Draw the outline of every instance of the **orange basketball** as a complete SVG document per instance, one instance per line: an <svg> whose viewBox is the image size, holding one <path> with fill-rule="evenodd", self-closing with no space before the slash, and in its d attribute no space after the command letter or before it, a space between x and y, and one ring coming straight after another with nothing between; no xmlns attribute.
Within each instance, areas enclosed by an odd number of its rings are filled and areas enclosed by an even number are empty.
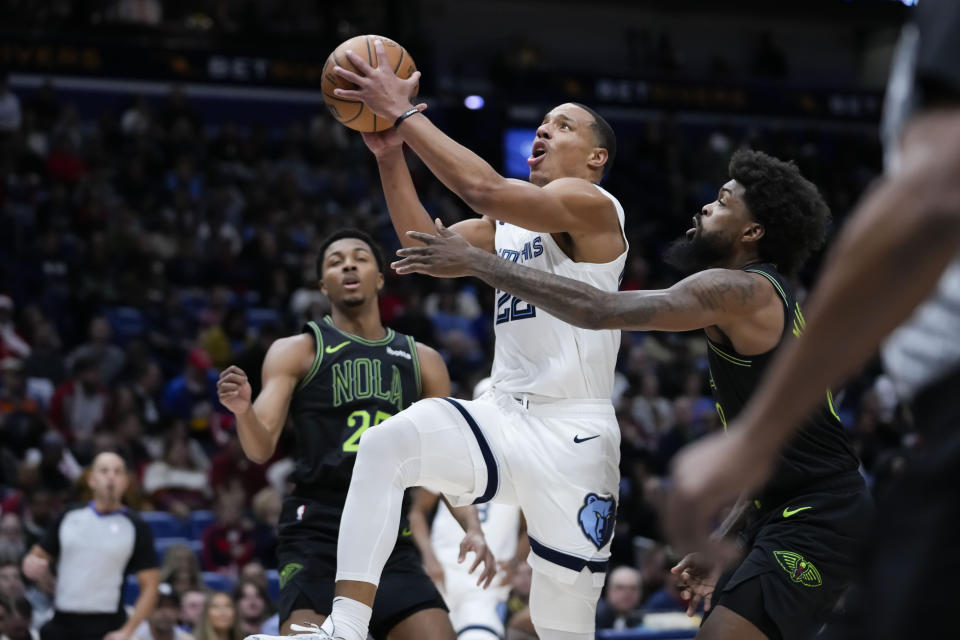
<svg viewBox="0 0 960 640"><path fill-rule="evenodd" d="M341 44L330 54L323 68L321 88L325 104L335 119L349 128L363 132L373 132L388 129L394 123L379 117L361 101L343 99L334 94L334 88L355 89L356 85L345 80L333 72L333 66L339 66L350 71L358 72L354 66L345 55L347 51L352 51L357 55L367 60L372 67L378 67L378 61L373 42L379 38L383 42L390 64L398 77L406 79L417 70L411 57L401 45L385 37L373 35L361 35L349 39ZM417 95L418 86L412 95Z"/></svg>

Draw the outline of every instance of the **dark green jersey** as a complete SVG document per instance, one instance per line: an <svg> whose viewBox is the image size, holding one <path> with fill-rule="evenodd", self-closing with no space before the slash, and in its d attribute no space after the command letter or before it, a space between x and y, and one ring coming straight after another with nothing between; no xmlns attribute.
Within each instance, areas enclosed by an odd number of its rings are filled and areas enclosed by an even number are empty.
<svg viewBox="0 0 960 640"><path fill-rule="evenodd" d="M842 424L833 407L833 399L829 390L825 390L823 403L789 442L780 455L776 470L758 498L763 502L767 499L772 503L803 493L804 489L838 475L857 470L859 462L848 441ZM771 282L783 302L785 315L783 333L777 347L761 355L745 356L737 353L730 344L720 344L708 339L708 355L713 393L717 409L724 427L737 416L760 383L767 367L779 346L800 336L804 327L804 319L799 305L793 296L790 286L772 263L751 264L745 271L760 274Z"/></svg>
<svg viewBox="0 0 960 640"><path fill-rule="evenodd" d="M299 495L309 496L314 493L347 493L361 436L367 429L375 426L419 400L421 395L421 376L416 344L412 337L388 329L386 337L377 341L371 341L340 331L327 316L322 323L311 322L304 326L304 332L312 334L316 342L316 356L312 367L300 382L293 396L290 413L294 421L296 438L294 481Z"/></svg>

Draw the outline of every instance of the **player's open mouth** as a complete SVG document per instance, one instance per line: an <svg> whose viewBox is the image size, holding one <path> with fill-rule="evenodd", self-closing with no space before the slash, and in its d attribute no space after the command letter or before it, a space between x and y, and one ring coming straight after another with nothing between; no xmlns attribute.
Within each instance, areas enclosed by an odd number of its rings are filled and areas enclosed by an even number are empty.
<svg viewBox="0 0 960 640"><path fill-rule="evenodd" d="M539 140L533 144L531 156L527 160L528 165L532 168L541 162L547 151L546 145L543 141Z"/></svg>
<svg viewBox="0 0 960 640"><path fill-rule="evenodd" d="M343 285L346 290L354 290L358 289L360 285L360 281L355 278L344 278Z"/></svg>

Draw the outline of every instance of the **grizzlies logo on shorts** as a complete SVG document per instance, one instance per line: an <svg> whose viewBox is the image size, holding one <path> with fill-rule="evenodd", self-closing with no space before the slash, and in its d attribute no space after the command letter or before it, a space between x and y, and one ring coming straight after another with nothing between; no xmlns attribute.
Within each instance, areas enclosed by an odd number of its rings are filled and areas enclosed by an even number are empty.
<svg viewBox="0 0 960 640"><path fill-rule="evenodd" d="M579 511L578 518L581 528L586 537L591 540L598 550L605 546L611 539L614 531L616 511L616 501L611 497L601 497L592 493L586 496L584 504Z"/></svg>

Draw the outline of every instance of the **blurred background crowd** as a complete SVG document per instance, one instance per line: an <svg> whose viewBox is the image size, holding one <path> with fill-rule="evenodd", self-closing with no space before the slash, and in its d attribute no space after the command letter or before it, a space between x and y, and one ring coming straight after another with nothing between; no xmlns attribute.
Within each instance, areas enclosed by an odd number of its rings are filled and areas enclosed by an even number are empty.
<svg viewBox="0 0 960 640"><path fill-rule="evenodd" d="M67 503L84 499L84 468L100 450L120 451L134 477L126 502L149 517L170 595L161 594L159 612L203 638L256 631L271 615L276 589L275 530L281 499L289 489L289 438L267 465L253 465L242 454L230 414L216 401L216 371L234 363L249 373L256 394L261 360L271 342L324 315L329 306L316 284L316 251L325 234L344 226L360 226L380 241L388 255L398 246L379 187L375 163L359 137L330 118L317 100L273 113L267 101L223 94L215 98L178 83L111 85L109 92L19 70L10 50L2 53L0 79L0 610L4 636L16 640L50 616L50 594L20 575L19 560ZM881 168L874 115L852 120L737 115L703 108L689 112L592 104L611 120L620 137L617 164L604 186L622 200L631 250L623 289L661 288L678 279L659 259L665 246L689 227L689 217L715 197L731 153L744 145L794 161L823 192L838 224ZM134 2L32 3L6 0L0 7L23 34L68 28L165 36L218 32L262 38L321 34L320 61L342 36L377 30L394 36L392 19L424 71L430 112L452 136L481 152L498 169L504 166L503 131L536 123L547 108L572 96L590 103L574 86L524 103L531 113L517 113L507 87L554 86L550 46L515 39L476 64L469 55L452 60L390 2L361 20L323 3ZM708 389L705 344L699 334L624 333L617 366L616 405L622 432L621 490L612 564L626 567L608 579L603 626L632 626L638 610L682 609L657 516L670 459L684 444L721 427ZM380 306L384 323L442 351L461 398L490 371L493 293L483 283L388 275ZM615 64L648 78L700 76L786 90L817 76L814 68L759 26L754 52L738 60L715 57L719 44L676 50L669 31L624 35L625 53ZM914 439L899 429L893 388L877 367L869 367L835 395L837 408L876 491L898 470L900 454ZM449 223L472 214L412 157L408 158L425 207ZM463 110L456 87L489 88L488 108L480 114ZM530 581L521 567L509 609L522 607ZM883 11L862 18L894 31L901 15ZM413 2L419 13L456 11L450 2ZM848 84L879 101L879 94L851 71ZM816 273L816 257L796 282L800 292ZM268 4L287 8L264 20ZM228 595L206 599L208 587ZM548 5L526 2L525 11Z"/></svg>

